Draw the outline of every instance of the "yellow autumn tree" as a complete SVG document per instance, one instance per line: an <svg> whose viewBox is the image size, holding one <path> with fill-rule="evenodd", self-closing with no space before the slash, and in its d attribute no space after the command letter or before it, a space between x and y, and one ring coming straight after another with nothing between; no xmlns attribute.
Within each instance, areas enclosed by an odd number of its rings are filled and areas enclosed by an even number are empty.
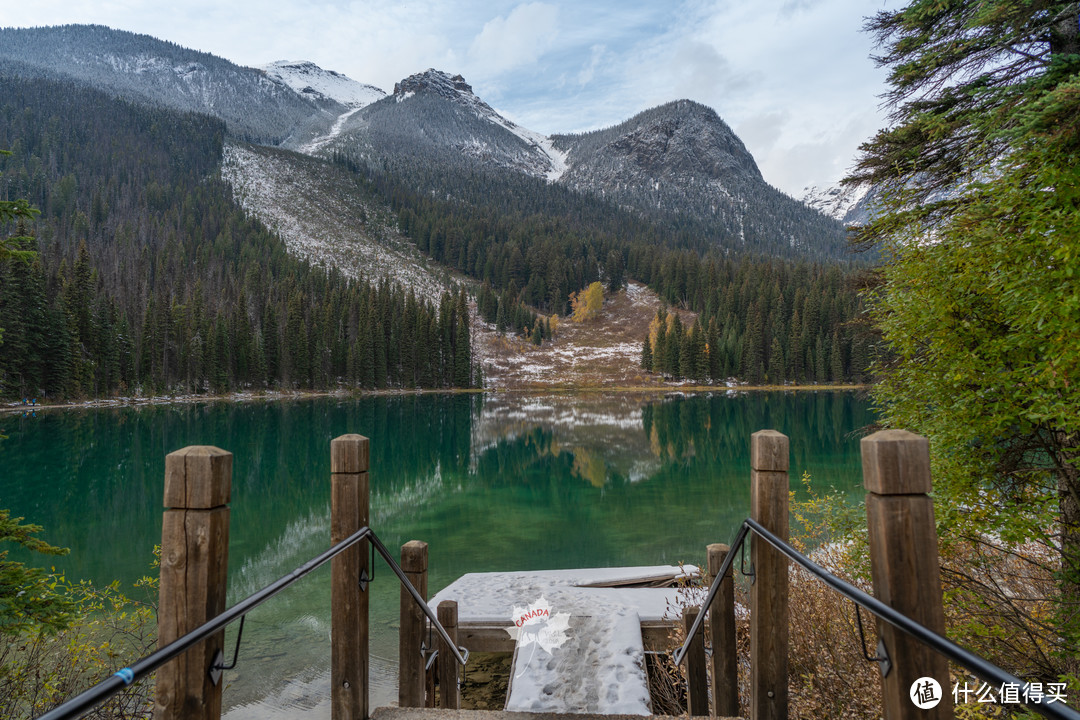
<svg viewBox="0 0 1080 720"><path fill-rule="evenodd" d="M571 293L570 300L573 311L570 319L576 322L583 322L595 318L599 314L603 301L603 284L597 281L588 286L585 290L579 292Z"/></svg>

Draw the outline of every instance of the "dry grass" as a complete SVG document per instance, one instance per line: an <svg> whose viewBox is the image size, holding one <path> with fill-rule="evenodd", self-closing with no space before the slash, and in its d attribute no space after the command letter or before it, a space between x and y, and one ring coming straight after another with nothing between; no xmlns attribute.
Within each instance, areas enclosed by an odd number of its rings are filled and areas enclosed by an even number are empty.
<svg viewBox="0 0 1080 720"><path fill-rule="evenodd" d="M863 658L853 605L799 568L790 570L789 671L789 717L795 720L830 718L840 720L878 718L882 714L878 665ZM684 668L674 668L669 655L654 656L650 669L650 684L655 712L676 715L685 712L686 690ZM736 648L741 716L750 717L749 603L749 585L737 573L736 594ZM844 570L850 563L846 546L827 546L814 553L814 560L854 584L860 584ZM704 589L690 588L680 596L680 602L668 611L673 618L681 616L682 608L700 604L704 598ZM863 613L867 652L874 654L877 642L873 618ZM669 636L673 647L680 645L686 637L681 627L675 626Z"/></svg>

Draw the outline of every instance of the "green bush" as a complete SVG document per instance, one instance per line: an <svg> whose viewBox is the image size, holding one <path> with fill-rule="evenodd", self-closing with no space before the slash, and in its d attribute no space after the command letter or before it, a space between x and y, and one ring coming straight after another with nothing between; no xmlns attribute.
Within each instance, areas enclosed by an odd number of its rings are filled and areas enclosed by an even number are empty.
<svg viewBox="0 0 1080 720"><path fill-rule="evenodd" d="M117 582L100 589L87 581L71 582L62 574L7 560L7 550L0 551L0 718L34 717L105 679L122 666L151 652L156 644L156 578L144 577L134 587L146 600L136 600L122 593ZM152 683L144 682L128 687L86 717L114 720L145 717L149 712ZM10 541L37 552L58 556L68 552L33 537L42 530L39 526L19 524L22 518L11 518L8 510L0 510L0 541Z"/></svg>

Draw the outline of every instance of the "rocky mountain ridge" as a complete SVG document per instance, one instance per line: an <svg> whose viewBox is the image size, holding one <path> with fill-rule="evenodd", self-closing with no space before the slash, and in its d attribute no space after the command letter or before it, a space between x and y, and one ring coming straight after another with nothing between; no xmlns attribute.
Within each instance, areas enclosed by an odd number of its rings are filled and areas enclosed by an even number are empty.
<svg viewBox="0 0 1080 720"><path fill-rule="evenodd" d="M643 112L611 128L583 134L543 136L506 119L475 94L463 76L430 69L396 83L393 94L353 114L324 152L340 152L380 164L395 164L405 172L423 156L421 173L434 166L457 167L463 172L488 169L510 170L600 197L630 211L691 230L699 236L716 236L726 251L755 250L759 252L835 256L842 252L842 227L768 185L745 145L713 109L689 100L678 100Z"/></svg>
<svg viewBox="0 0 1080 720"><path fill-rule="evenodd" d="M36 72L76 80L132 98L223 118L232 137L327 157L339 153L409 175L441 173L443 185L450 189L471 173L514 172L588 194L698 237L714 238L724 252L745 250L790 256L838 257L843 227L768 185L742 142L712 108L684 99L644 111L611 128L583 134L546 136L513 123L476 95L464 77L433 69L401 79L391 95L309 62L276 62L259 69L242 67L220 58L142 35L96 26L0 30L0 69L10 73Z"/></svg>
<svg viewBox="0 0 1080 720"><path fill-rule="evenodd" d="M5 72L16 75L35 73L48 77L72 80L127 97L186 111L202 112L225 120L231 135L270 145L283 144L295 135L326 132L336 117L346 109L337 101L323 97L308 97L261 70L239 66L221 58L148 36L95 25L71 25L25 29L0 27L0 61Z"/></svg>

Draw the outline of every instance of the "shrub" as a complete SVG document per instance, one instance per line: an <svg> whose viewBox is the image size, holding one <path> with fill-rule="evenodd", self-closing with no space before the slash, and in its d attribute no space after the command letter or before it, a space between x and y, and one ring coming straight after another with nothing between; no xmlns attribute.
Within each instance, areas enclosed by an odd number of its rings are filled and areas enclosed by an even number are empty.
<svg viewBox="0 0 1080 720"><path fill-rule="evenodd" d="M1080 680L1064 661L1052 634L1057 565L1055 552L1038 543L1008 543L993 535L959 538L940 525L948 522L948 502L938 517L942 541L940 551L947 634L953 641L1025 680L1065 683L1069 703L1080 697ZM872 614L861 612L866 645L862 646L854 604L794 565L790 571L789 718L877 719L882 715L880 676L877 663L867 661L862 653L876 654L876 622ZM809 499L791 502L793 520L792 544L835 575L872 595L864 506L837 492L818 495L804 474ZM686 684L684 668L675 668L669 655L658 655L651 662L650 675L655 713L679 714L685 711ZM738 572L739 562L736 558L736 626L740 705L743 715L749 715L749 584ZM1000 705L960 702L956 708L957 718L1033 717L1018 704ZM667 613L671 618L681 618L683 607L700 606L704 599L705 587L687 587ZM975 683L975 677L964 668L951 666L952 683ZM678 625L669 633L673 647L682 644L685 635Z"/></svg>
<svg viewBox="0 0 1080 720"><path fill-rule="evenodd" d="M148 597L144 601L135 600L122 593L117 582L101 589L86 581L71 583L64 576L53 573L48 576L49 586L58 594L69 600L73 608L72 621L65 629L53 630L41 626L0 634L0 717L25 717L36 716L85 690L109 676L120 666L152 652L156 645L155 607L151 599L156 596L157 579L144 577L134 588ZM128 686L86 717L114 720L145 717L149 714L153 684L149 680Z"/></svg>

